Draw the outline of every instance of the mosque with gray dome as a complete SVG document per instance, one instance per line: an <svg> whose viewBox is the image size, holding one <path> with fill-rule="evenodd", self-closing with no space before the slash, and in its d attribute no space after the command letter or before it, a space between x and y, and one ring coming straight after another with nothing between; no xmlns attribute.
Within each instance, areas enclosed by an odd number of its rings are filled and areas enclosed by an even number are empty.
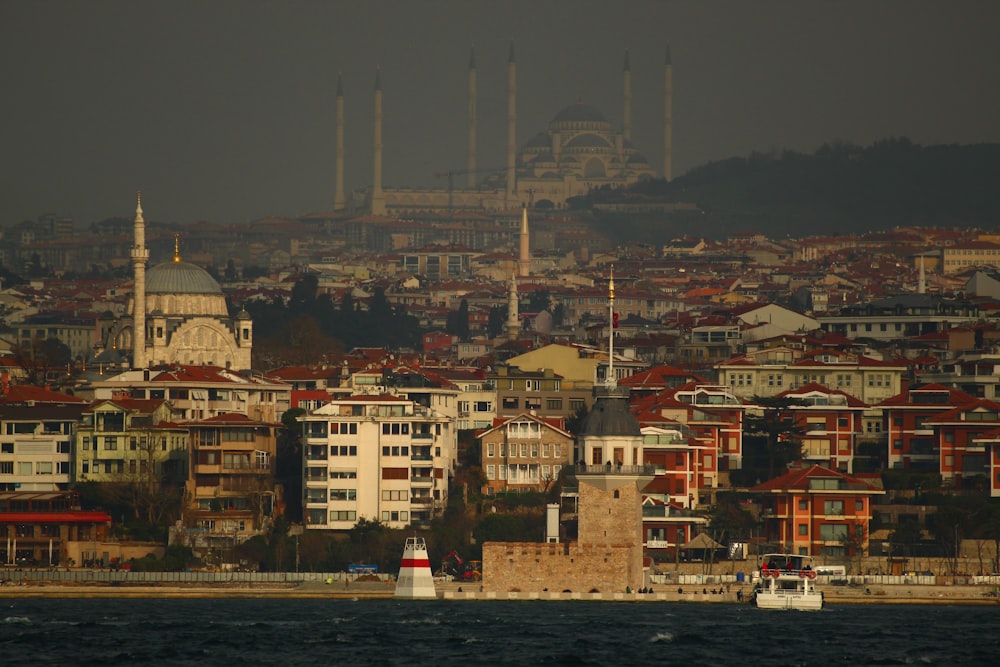
<svg viewBox="0 0 1000 667"><path fill-rule="evenodd" d="M468 74L467 158L465 167L439 176L447 175L449 183L447 188L416 188L382 187L382 92L380 74L376 74L374 109L374 171L371 187L354 192L354 199L349 201L344 192L344 105L343 90L340 80L337 87L336 172L335 209L362 211L378 216L398 216L453 210L506 210L526 203L561 208L572 197L585 195L592 189L626 187L637 182L660 177L670 180L672 176L672 66L669 47L664 61L662 171L655 168L632 142L631 129L632 104L631 69L627 51L624 59L622 125L618 127L596 108L581 101L568 106L557 113L544 129L519 146L517 142L516 59L511 44L507 66L507 134L506 167L502 169L484 169L479 166L477 150L477 71L474 53L470 59Z"/></svg>
<svg viewBox="0 0 1000 667"><path fill-rule="evenodd" d="M244 310L231 318L221 286L205 269L182 260L177 239L172 260L145 270L148 254L144 241L144 224L140 199L137 208L135 222L135 244L131 252L135 279L135 288L126 308L127 313L107 326L102 356L108 358L115 352L126 358L131 357L131 367L138 369L175 364L216 366L238 371L251 369L252 333L252 320Z"/></svg>

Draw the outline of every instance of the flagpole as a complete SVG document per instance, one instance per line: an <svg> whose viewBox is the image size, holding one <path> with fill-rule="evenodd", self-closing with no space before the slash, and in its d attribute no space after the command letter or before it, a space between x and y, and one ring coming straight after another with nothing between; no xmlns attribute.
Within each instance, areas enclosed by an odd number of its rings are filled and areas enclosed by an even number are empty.
<svg viewBox="0 0 1000 667"><path fill-rule="evenodd" d="M615 386L616 382L614 374L613 356L614 352L614 303L615 299L614 290L614 267L612 263L609 284L609 355L608 376L605 383L609 386Z"/></svg>

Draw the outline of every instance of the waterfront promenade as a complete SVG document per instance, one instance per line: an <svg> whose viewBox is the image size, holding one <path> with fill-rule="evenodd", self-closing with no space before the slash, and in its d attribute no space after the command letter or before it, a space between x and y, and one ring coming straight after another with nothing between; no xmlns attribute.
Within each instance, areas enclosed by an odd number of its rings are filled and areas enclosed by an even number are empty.
<svg viewBox="0 0 1000 667"><path fill-rule="evenodd" d="M0 588L0 598L12 599L21 598L255 598L348 599L353 600L393 598L396 582L390 577L353 579L342 573L297 575L295 581L281 580L282 573L273 573L259 580L230 578L210 581L202 579L155 581L151 572L142 577L74 580L41 578L37 572L35 577L10 578ZM750 587L748 583L668 585L654 586L651 592L523 592L497 593L481 592L479 584L437 581L436 586L439 598L459 602L502 600L611 601L644 603L665 602L704 604L736 604L749 598ZM982 583L933 585L908 583L892 584L871 583L850 585L820 585L828 605L853 604L959 604L1000 605L997 585Z"/></svg>

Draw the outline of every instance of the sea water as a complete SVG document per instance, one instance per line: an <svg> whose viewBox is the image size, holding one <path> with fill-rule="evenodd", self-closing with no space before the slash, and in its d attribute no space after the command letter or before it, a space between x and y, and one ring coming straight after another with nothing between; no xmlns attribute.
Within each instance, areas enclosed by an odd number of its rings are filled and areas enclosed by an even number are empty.
<svg viewBox="0 0 1000 667"><path fill-rule="evenodd" d="M995 665L999 656L996 629L1000 623L1000 606L839 605L818 612L764 611L745 605L716 604L517 601L278 600L206 599L188 600L0 599L0 665L256 665L555 665L777 665Z"/></svg>

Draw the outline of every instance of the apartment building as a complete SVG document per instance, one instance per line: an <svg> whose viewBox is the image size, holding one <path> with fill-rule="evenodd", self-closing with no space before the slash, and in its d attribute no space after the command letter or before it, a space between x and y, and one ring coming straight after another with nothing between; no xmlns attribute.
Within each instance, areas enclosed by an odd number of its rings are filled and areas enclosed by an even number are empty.
<svg viewBox="0 0 1000 667"><path fill-rule="evenodd" d="M489 496L498 493L532 491L544 492L558 479L561 469L572 462L574 440L572 434L565 430L564 420L556 418L544 418L528 413L522 413L510 418L498 418L492 427L477 435L481 445L481 466L486 477L486 484L481 491Z"/></svg>
<svg viewBox="0 0 1000 667"><path fill-rule="evenodd" d="M306 529L351 529L360 520L379 521L392 528L403 528L412 525L424 525L446 506L449 482L457 459L457 433L454 418L442 415L410 399L388 394L340 397L302 416L304 512Z"/></svg>

